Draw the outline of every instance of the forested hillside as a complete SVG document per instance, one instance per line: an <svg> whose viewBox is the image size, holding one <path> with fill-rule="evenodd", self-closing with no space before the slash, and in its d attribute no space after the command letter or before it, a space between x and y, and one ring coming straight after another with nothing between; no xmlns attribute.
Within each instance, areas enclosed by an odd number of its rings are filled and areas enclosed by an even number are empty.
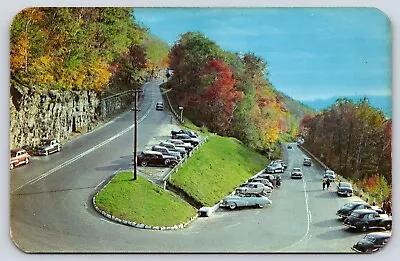
<svg viewBox="0 0 400 261"><path fill-rule="evenodd" d="M392 179L392 149L391 145L392 139L392 120L387 120L383 112L372 107L366 99L356 103L346 99L339 99L336 103L326 110L314 117L308 116L302 121L301 127L301 131L305 139L304 146L331 168L335 170L342 176L352 179L361 187L365 188L378 199L390 194Z"/></svg>
<svg viewBox="0 0 400 261"><path fill-rule="evenodd" d="M146 29L140 26L135 21L132 8L60 8L28 8L23 10L16 15L11 26L10 47L11 47L10 62L11 80L29 87L39 87L47 89L70 90L89 90L100 92L114 84L126 83L131 87L141 85L153 71L162 68L169 50L168 45L148 34Z"/></svg>
<svg viewBox="0 0 400 261"><path fill-rule="evenodd" d="M234 136L251 147L263 151L275 145L281 135L296 135L299 121L303 118L307 110L292 106L289 111L286 102L287 98L277 93L267 78L267 64L260 58L251 53L241 54L233 53L222 50L217 44L200 33L194 32L184 33L172 48L169 58L173 74L168 82L169 94L175 105L184 106L185 116L198 125L205 125L212 131L222 135ZM296 111L293 115L291 110Z"/></svg>

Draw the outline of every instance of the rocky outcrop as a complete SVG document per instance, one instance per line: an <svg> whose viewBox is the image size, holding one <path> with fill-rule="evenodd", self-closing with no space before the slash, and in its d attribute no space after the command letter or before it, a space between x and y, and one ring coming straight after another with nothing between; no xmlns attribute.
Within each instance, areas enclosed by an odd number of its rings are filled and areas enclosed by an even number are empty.
<svg viewBox="0 0 400 261"><path fill-rule="evenodd" d="M35 147L42 138L55 138L61 141L67 140L73 133L85 132L90 122L97 123L123 111L132 106L133 97L132 92L126 92L121 95L114 95L110 97L99 99L96 93L88 91L67 91L47 90L36 88L32 88L19 85L12 85L10 89L10 148L23 147Z"/></svg>

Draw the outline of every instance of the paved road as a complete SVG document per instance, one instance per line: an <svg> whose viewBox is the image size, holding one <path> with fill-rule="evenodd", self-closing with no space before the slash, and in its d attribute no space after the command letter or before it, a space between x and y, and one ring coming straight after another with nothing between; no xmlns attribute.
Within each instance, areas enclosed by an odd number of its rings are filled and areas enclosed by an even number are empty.
<svg viewBox="0 0 400 261"><path fill-rule="evenodd" d="M285 156L289 167L283 178L282 187L271 195L272 205L263 209L241 209L232 211L220 209L210 218L199 218L186 229L177 231L154 231L137 229L110 222L96 212L91 205L91 197L95 194L98 187L118 169L129 169L132 158L132 112L128 112L106 125L66 144L62 152L45 157L37 158L29 165L20 167L12 171L11 186L11 234L16 246L27 252L203 252L350 252L350 246L360 238L362 234L349 232L335 217L336 210L350 199L338 198L334 192L321 191L321 177L322 169L317 167L302 167L303 153L295 146L290 150L285 150ZM162 100L157 83L147 83L139 115L139 149L144 149L147 144L160 135L159 128L171 123L168 111L161 112L155 110L155 102ZM300 165L304 170L304 180L290 180L289 169Z"/></svg>

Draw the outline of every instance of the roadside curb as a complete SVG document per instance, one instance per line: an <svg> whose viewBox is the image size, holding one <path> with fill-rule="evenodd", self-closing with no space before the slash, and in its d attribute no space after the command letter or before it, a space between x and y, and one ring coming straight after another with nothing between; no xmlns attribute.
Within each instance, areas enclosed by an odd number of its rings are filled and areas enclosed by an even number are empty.
<svg viewBox="0 0 400 261"><path fill-rule="evenodd" d="M204 217L208 217L212 215L218 208L219 210L220 204L221 204L223 200L220 200L218 203L211 207L203 207L198 210L199 216ZM264 169L263 169L251 177L249 178L253 178L257 176L262 173L263 173ZM229 195L233 195L235 193L235 189L234 191L229 194Z"/></svg>
<svg viewBox="0 0 400 261"><path fill-rule="evenodd" d="M108 179L110 180L93 196L92 201L93 206L98 213L99 213L108 219L118 223L136 228L142 229L161 230L175 230L182 229L186 227L198 217L198 215L197 214L189 219L187 222L185 222L172 226L156 226L148 225L140 223L137 223L133 221L128 221L114 216L109 213L106 212L98 207L95 200L96 200L96 195L106 187L110 183L112 179ZM116 175L119 170L114 173Z"/></svg>

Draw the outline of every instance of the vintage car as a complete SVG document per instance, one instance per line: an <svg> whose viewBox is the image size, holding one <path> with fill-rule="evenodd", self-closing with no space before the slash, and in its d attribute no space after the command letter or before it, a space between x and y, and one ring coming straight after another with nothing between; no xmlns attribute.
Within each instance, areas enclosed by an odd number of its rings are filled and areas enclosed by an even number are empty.
<svg viewBox="0 0 400 261"><path fill-rule="evenodd" d="M183 140L177 139L170 139L166 141L173 144L177 147L181 147L185 148L186 151L189 152L193 150L193 145L191 145L191 143L184 142Z"/></svg>
<svg viewBox="0 0 400 261"><path fill-rule="evenodd" d="M374 232L366 235L350 248L353 250L359 253L373 253L379 250L387 244L391 237L391 232Z"/></svg>
<svg viewBox="0 0 400 261"><path fill-rule="evenodd" d="M220 205L222 207L228 207L233 210L234 209L238 207L258 206L258 207L262 208L267 205L272 204L272 201L266 197L258 194L238 194L236 195L226 196Z"/></svg>
<svg viewBox="0 0 400 261"><path fill-rule="evenodd" d="M345 196L349 197L353 195L353 191L352 186L350 183L346 182L339 182L337 186L337 194L340 196Z"/></svg>
<svg viewBox="0 0 400 261"><path fill-rule="evenodd" d="M62 147L62 145L55 139L42 139L38 147L37 148L36 153L39 155L46 155L46 156L52 153L61 151Z"/></svg>
<svg viewBox="0 0 400 261"><path fill-rule="evenodd" d="M154 151L145 151L140 153L137 157L137 165L140 165L144 167L147 166L158 166L169 167L173 167L178 164L178 162L174 156L164 155L160 152Z"/></svg>
<svg viewBox="0 0 400 261"><path fill-rule="evenodd" d="M179 162L182 159L181 154L180 152L170 150L167 148L163 146L155 145L156 146L152 146L151 150L160 152L164 155L169 155L174 156Z"/></svg>
<svg viewBox="0 0 400 261"><path fill-rule="evenodd" d="M292 172L291 170L291 175L290 175L292 179L302 179L303 175L301 169L299 168L293 168Z"/></svg>
<svg viewBox="0 0 400 261"><path fill-rule="evenodd" d="M163 104L163 102L157 102L156 105L156 110L161 111L164 109Z"/></svg>
<svg viewBox="0 0 400 261"><path fill-rule="evenodd" d="M182 158L188 155L187 154L187 153L185 148L181 147L175 146L175 144L168 142L160 142L159 145L167 148L171 151L178 151L180 153Z"/></svg>
<svg viewBox="0 0 400 261"><path fill-rule="evenodd" d="M351 215L346 218L343 223L347 227L365 232L371 228L383 228L387 230L391 230L392 226L392 219L385 215L381 215L374 210L370 209L361 209L359 210L354 210Z"/></svg>
<svg viewBox="0 0 400 261"><path fill-rule="evenodd" d="M269 165L268 166L264 171L264 173L282 173L284 172L284 168L280 163L276 162L273 163Z"/></svg>
<svg viewBox="0 0 400 261"><path fill-rule="evenodd" d="M328 179L332 182L334 182L336 178L336 175L334 171L329 169L326 169L323 176L324 179Z"/></svg>
<svg viewBox="0 0 400 261"><path fill-rule="evenodd" d="M303 161L303 166L312 166L312 162L311 158L305 158Z"/></svg>
<svg viewBox="0 0 400 261"><path fill-rule="evenodd" d="M355 201L357 202L349 202L344 204L344 206L339 209L336 214L339 218L344 219L348 217L354 210L361 209L370 209L371 207L368 203L360 201L359 202Z"/></svg>
<svg viewBox="0 0 400 261"><path fill-rule="evenodd" d="M266 179L258 177L253 177L255 178L251 178L247 181L250 182L257 182L261 183L271 190L272 191L274 187L273 188L273 184L268 180L270 179Z"/></svg>
<svg viewBox="0 0 400 261"><path fill-rule="evenodd" d="M249 182L241 185L240 187L236 188L235 193L238 194L259 194L263 193L268 192L269 188L266 187L266 186L259 182Z"/></svg>
<svg viewBox="0 0 400 261"><path fill-rule="evenodd" d="M180 129L182 130L172 130L171 132L171 136L173 136L177 134L186 134L193 138L198 138L198 134L197 136L193 131L185 129Z"/></svg>
<svg viewBox="0 0 400 261"><path fill-rule="evenodd" d="M10 150L10 169L14 169L13 168L22 164L27 164L30 162L31 158L31 157L26 150L22 149L14 149Z"/></svg>
<svg viewBox="0 0 400 261"><path fill-rule="evenodd" d="M285 170L287 167L287 165L283 160L279 159L277 160L275 160L270 163L270 165L275 164L273 163L278 163L282 165Z"/></svg>
<svg viewBox="0 0 400 261"><path fill-rule="evenodd" d="M193 146L197 146L199 143L199 139L197 138L190 137L189 135L181 133L177 134L172 135L172 139L177 139L181 140L186 143L190 143Z"/></svg>

